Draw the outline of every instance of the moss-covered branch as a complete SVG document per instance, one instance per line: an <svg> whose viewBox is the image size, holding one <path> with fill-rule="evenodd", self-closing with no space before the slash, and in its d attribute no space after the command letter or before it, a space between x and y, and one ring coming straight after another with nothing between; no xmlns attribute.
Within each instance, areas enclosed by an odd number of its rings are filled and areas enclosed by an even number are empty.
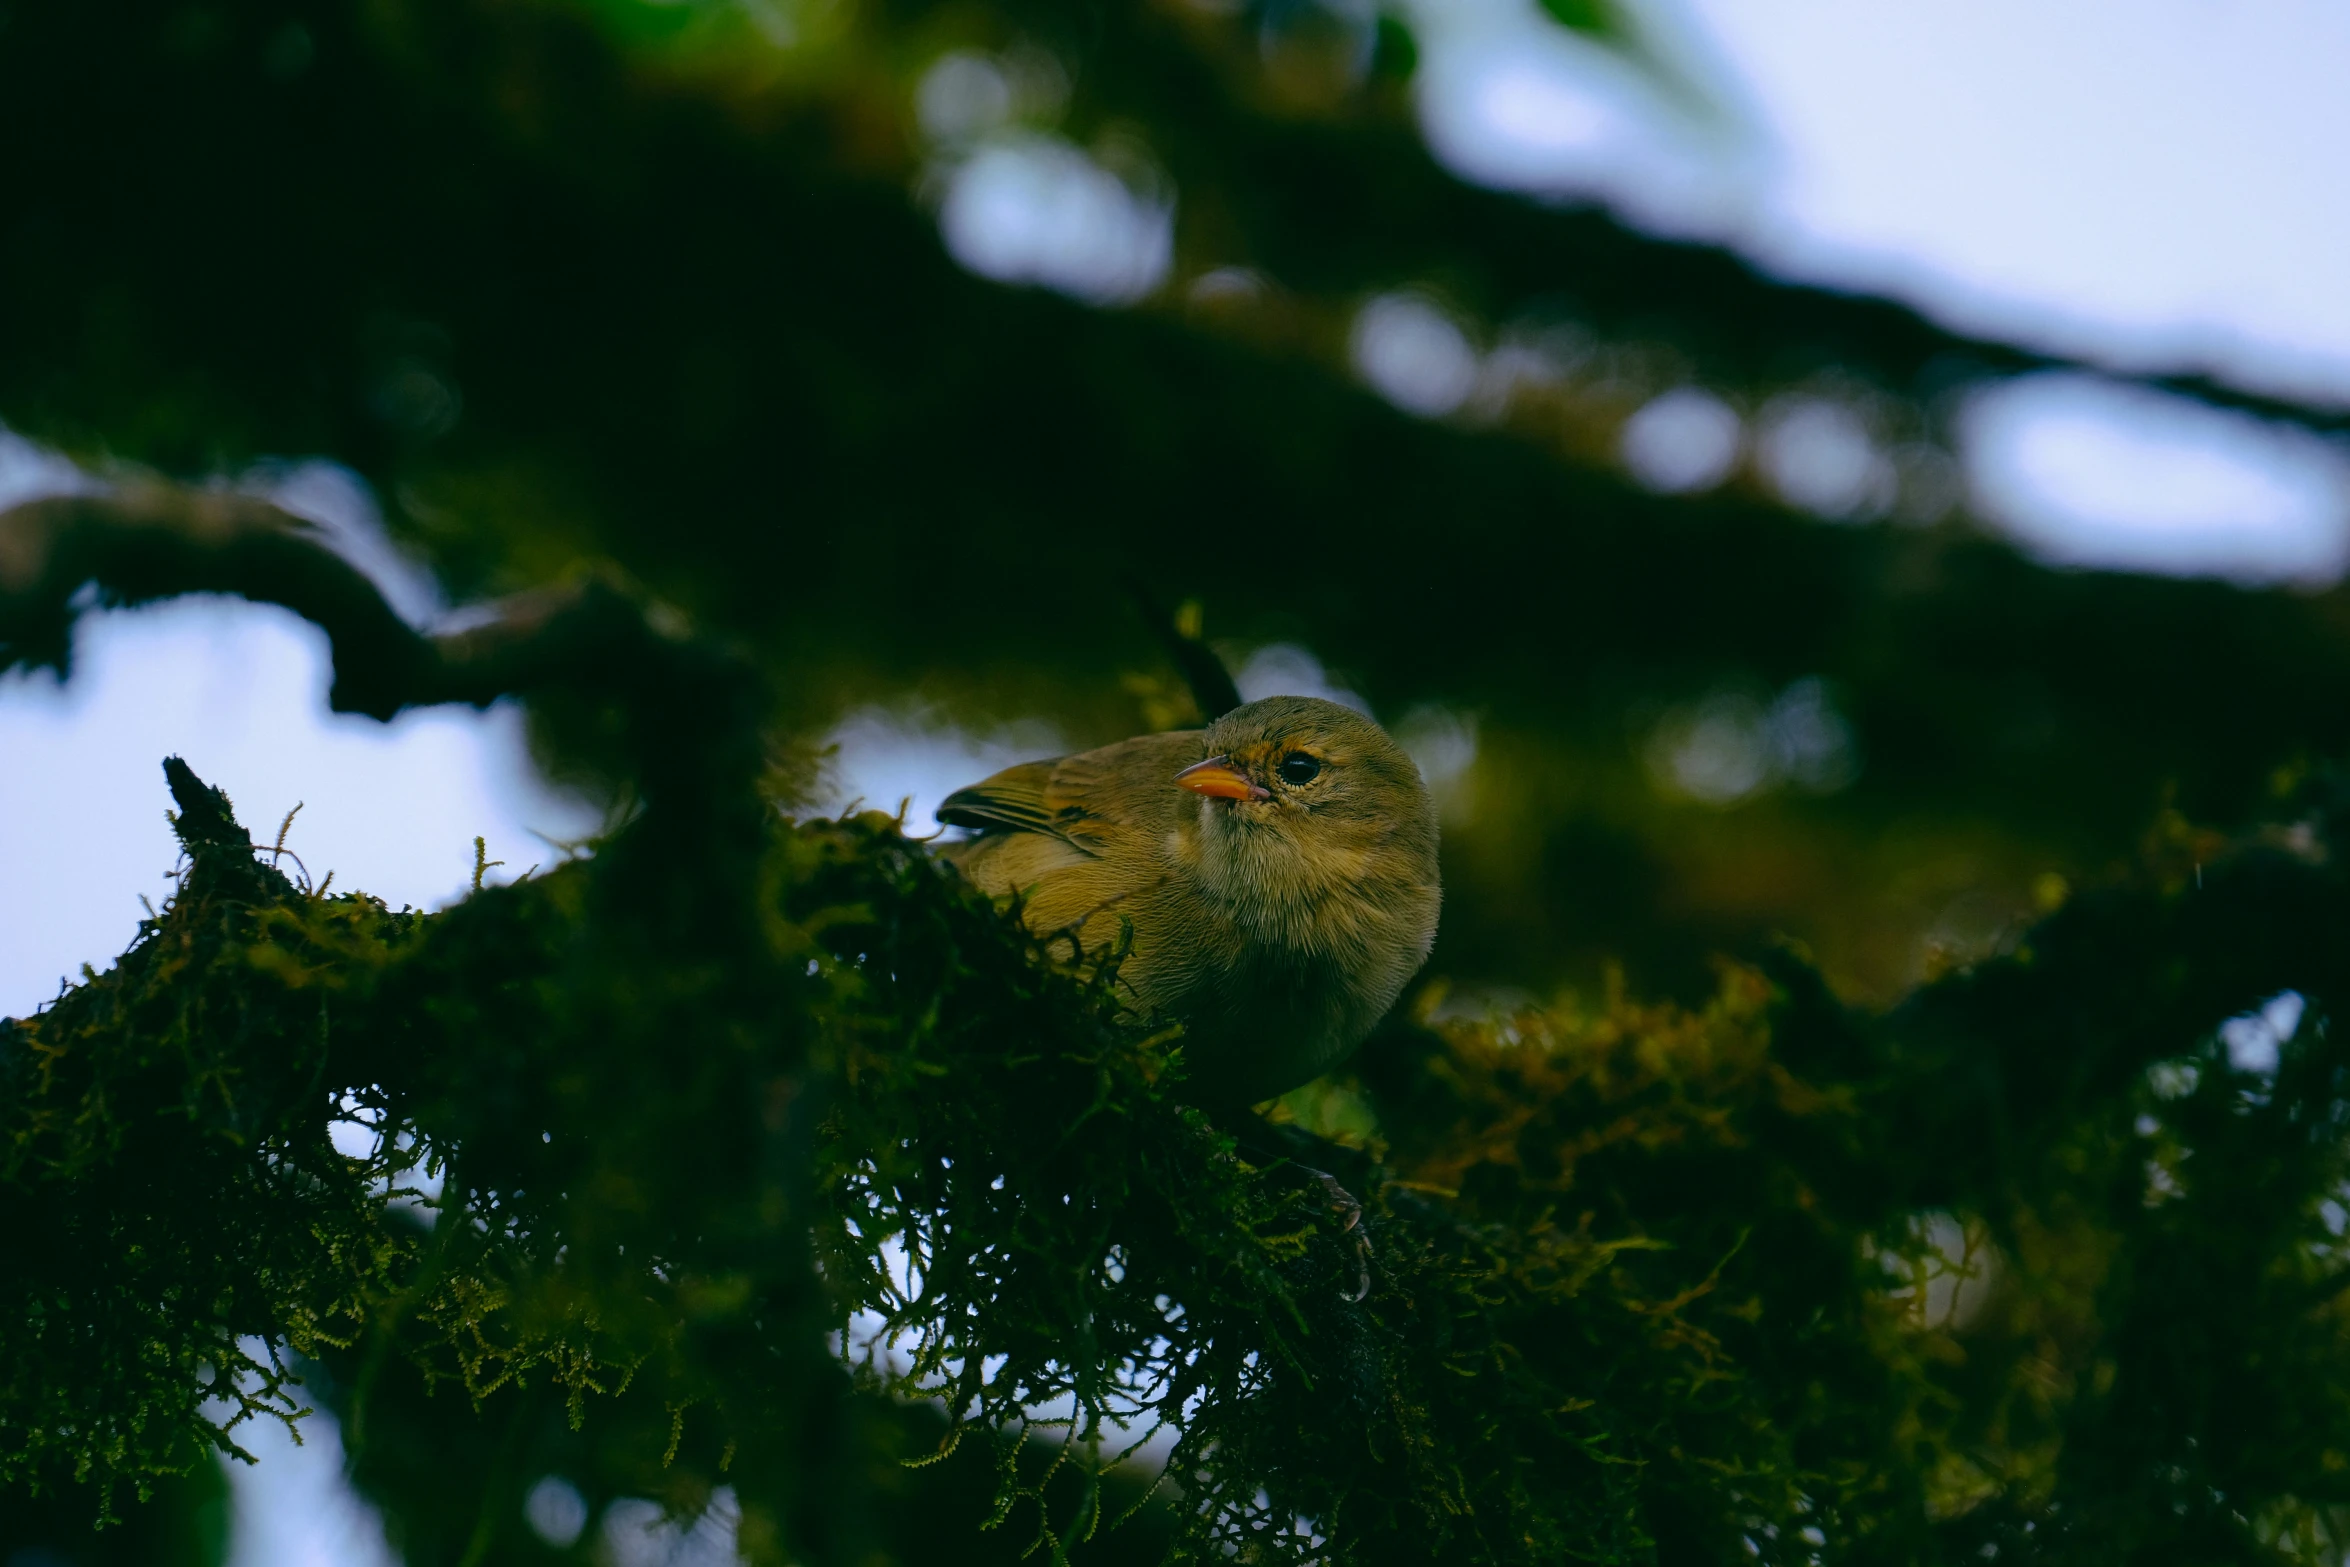
<svg viewBox="0 0 2350 1567"><path fill-rule="evenodd" d="M8 1032L6 1221L14 1243L4 1362L32 1419L10 1425L14 1483L74 1471L132 1479L182 1466L233 1410L204 1407L197 1367L227 1372L252 1336L323 1358L362 1456L376 1387L445 1382L439 1421L496 1423L549 1388L595 1445L594 1482L686 1504L733 1484L755 1549L854 1554L865 1537L856 1405L815 1344L826 1328L874 1389L940 1398L956 1430L1002 1451L1004 1526L1065 1550L1111 1524L1088 1487L1052 1492L1020 1435L1064 1446L1083 1474L1163 1424L1182 1537L1263 1560L1722 1559L1810 1560L1815 1535L1849 1559L1969 1560L1982 1544L2087 1560L2120 1538L2211 1553L2327 1526L2340 1484L2322 1460L2349 1404L2325 1200L2346 1175L2328 998L2344 992L2350 890L2330 864L2255 840L2192 877L2079 901L2012 958L1948 980L1881 1021L1845 1013L1798 964L1726 974L1720 999L1699 1013L1630 1003L1391 1030L1352 1087L1381 1130L1367 1147L1276 1130L1237 1141L1181 1104L1181 1042L1136 1037L1086 976L1062 974L884 818L774 829L762 858L764 979L707 970L611 934L600 857L425 918L302 891L222 835L193 835L183 889L120 967ZM2270 1076L2233 1066L2217 1025L2289 986L2307 1008ZM1365 1194L1371 1291L1353 1300L1357 1247L1317 1178L1262 1151L1279 1137ZM423 1210L383 1189L421 1160L446 1183ZM332 1151L336 1117L376 1129L371 1159ZM799 1257L811 1239L824 1288L808 1296ZM117 1416L67 1430L64 1409Z"/></svg>

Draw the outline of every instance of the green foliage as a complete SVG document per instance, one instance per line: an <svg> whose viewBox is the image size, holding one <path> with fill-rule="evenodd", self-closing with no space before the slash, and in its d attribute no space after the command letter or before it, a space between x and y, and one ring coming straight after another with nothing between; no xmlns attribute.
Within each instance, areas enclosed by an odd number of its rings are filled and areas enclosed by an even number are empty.
<svg viewBox="0 0 2350 1567"><path fill-rule="evenodd" d="M878 991L891 1026L846 1057L819 1177L842 1207L821 1254L843 1303L863 1308L850 1341L866 1374L893 1392L931 1395L1013 1451L1018 1435L1056 1427L1079 1454L1129 1452L1162 1425L1178 1436L1168 1463L1200 1551L1268 1560L1311 1557L1318 1535L1347 1540L1368 1560L1464 1552L1481 1560L1547 1560L1563 1549L1629 1555L1642 1539L1629 1453L1536 1344L1551 1333L1658 1365L1658 1386L1695 1381L1694 1345L1672 1305L1614 1299L1619 1253L1645 1243L1568 1228L1460 1222L1423 1198L1386 1199L1375 1165L1351 1158L1379 1193L1361 1252L1313 1169L1247 1152L1162 1091L1181 1058L1162 1076L1155 1044L1100 1032L1106 994L1043 970L990 911L939 887L941 870L877 825L838 866L859 876L872 917L827 934ZM1044 1542L1092 1534L1095 1508L1041 1523ZM1007 1506L1029 1485L1007 1468ZM1367 1262L1369 1298L1351 1299Z"/></svg>
<svg viewBox="0 0 2350 1567"><path fill-rule="evenodd" d="M771 827L758 973L720 973L598 937L599 885L629 872L631 828L596 856L427 917L289 882L237 830L209 831L182 778L183 885L121 964L10 1031L9 1338L11 1483L144 1484L294 1395L255 1339L305 1355L413 1563L531 1550L517 1498L548 1464L605 1497L648 1494L690 1513L733 1486L752 1559L863 1557L892 1461L976 1446L997 1456L991 1527L1055 1555L1146 1539L1244 1560L1915 1560L2320 1557L2338 1532L2350 1418L2339 1235L2350 1097L2321 999L2342 989L2350 890L2330 863L2256 840L2198 874L2075 900L2009 958L1949 977L1882 1019L1847 1012L1793 957L1723 972L1718 997L1696 1012L1624 998L1445 1022L1438 992L1374 1042L1350 1086L1377 1136L1347 1147L1295 1124L1217 1128L1180 1102L1181 1040L1137 1035L1095 973L1067 973L882 817ZM2272 1079L2232 1067L2215 1025L2289 985L2310 1000ZM480 1453L465 1507L402 1472L447 1444ZM1158 1426L1174 1442L1159 1500L1146 1504L1115 1466ZM933 1400L946 1421L927 1430L850 1391ZM367 1158L333 1150L334 1118L375 1130ZM1319 1171L1365 1196L1359 1242ZM444 1182L429 1204L398 1191L422 1166Z"/></svg>
<svg viewBox="0 0 2350 1567"><path fill-rule="evenodd" d="M106 980L76 989L31 1022L0 1024L0 1098L5 1100L5 1249L12 1263L0 1285L0 1479L15 1488L64 1476L97 1482L104 1507L120 1482L144 1492L156 1477L181 1473L216 1445L233 1454L238 1424L302 1413L282 1350L307 1355L354 1340L372 1305L414 1252L384 1221L378 1186L397 1172L395 1158L345 1159L326 1142L332 991L352 966L363 968L409 939L417 922L362 897L314 898L256 859L239 829L233 843L190 837L195 856L180 894Z"/></svg>
<svg viewBox="0 0 2350 1567"><path fill-rule="evenodd" d="M101 1530L93 1530L89 1495L72 1490L34 1494L14 1488L0 1494L0 1538L10 1542L12 1553L38 1564L54 1560L89 1567L218 1567L225 1557L232 1522L228 1478L219 1466L207 1462L182 1475L151 1481L149 1498Z"/></svg>

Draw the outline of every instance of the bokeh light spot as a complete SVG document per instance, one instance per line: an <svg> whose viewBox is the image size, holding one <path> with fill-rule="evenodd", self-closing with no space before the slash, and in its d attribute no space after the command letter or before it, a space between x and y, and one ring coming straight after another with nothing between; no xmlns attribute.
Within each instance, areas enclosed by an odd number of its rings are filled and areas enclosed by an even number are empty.
<svg viewBox="0 0 2350 1567"><path fill-rule="evenodd" d="M1014 86L994 60L968 51L956 51L939 58L921 78L915 93L916 118L924 132L933 139L952 142L970 139L999 129L1012 118L1015 107Z"/></svg>
<svg viewBox="0 0 2350 1567"><path fill-rule="evenodd" d="M1334 681L1319 658L1308 649L1293 643L1274 643L1253 650L1234 672L1235 687L1246 702L1278 695L1317 696L1372 717L1369 705L1360 694Z"/></svg>
<svg viewBox="0 0 2350 1567"><path fill-rule="evenodd" d="M1134 188L1065 140L1041 135L1025 135L985 145L952 172L938 220L948 251L968 270L999 282L1036 284L1098 306L1130 303L1153 293L1167 279L1173 260L1173 202Z"/></svg>
<svg viewBox="0 0 2350 1567"><path fill-rule="evenodd" d="M1423 295L1398 292L1373 298L1356 315L1350 336L1350 357L1357 372L1373 389L1402 410L1424 417L1438 417L1460 409L1478 385L1479 357L1460 324Z"/></svg>
<svg viewBox="0 0 2350 1567"><path fill-rule="evenodd" d="M2236 1071L2265 1076L2273 1075L2280 1062L2282 1046L2294 1037L2307 1007L2304 996L2289 989L2269 999L2257 1009L2224 1022L2218 1032L2230 1064Z"/></svg>
<svg viewBox="0 0 2350 1567"><path fill-rule="evenodd" d="M541 1540L554 1549L563 1550L574 1544L584 1530L588 1519L588 1504L578 1489L562 1477L550 1474L539 1480L527 1494L524 1504L525 1519Z"/></svg>
<svg viewBox="0 0 2350 1567"><path fill-rule="evenodd" d="M1069 749L1065 737L1048 724L1030 719L982 732L951 722L928 708L890 709L863 706L847 715L828 736L833 750L818 788L818 805L826 811L841 812L853 806L895 814L904 805L907 830L919 835L932 829L937 808L947 795L1013 764L1061 754Z"/></svg>
<svg viewBox="0 0 2350 1567"><path fill-rule="evenodd" d="M1758 450L1759 466L1775 491L1790 504L1830 520L1854 520L1885 513L1895 497L1895 473L1857 412L1828 398L1799 395L1778 400L1764 412Z"/></svg>
<svg viewBox="0 0 2350 1567"><path fill-rule="evenodd" d="M739 1504L731 1487L721 1487L713 1493L706 1511L689 1523L670 1519L658 1503L642 1498L622 1498L605 1509L598 1559L616 1567L738 1567Z"/></svg>
<svg viewBox="0 0 2350 1567"><path fill-rule="evenodd" d="M1681 387L1651 400L1627 421L1620 435L1620 452L1631 475L1646 488L1666 494L1692 493L1715 487L1729 476L1738 459L1742 434L1742 419L1725 401L1697 387Z"/></svg>
<svg viewBox="0 0 2350 1567"><path fill-rule="evenodd" d="M1739 690L1723 690L1668 713L1652 732L1644 754L1652 777L1663 791L1715 806L1728 806L1783 784L1819 795L1847 788L1859 772L1859 749L1852 726L1833 703L1824 681L1808 676L1791 683L1767 703Z"/></svg>

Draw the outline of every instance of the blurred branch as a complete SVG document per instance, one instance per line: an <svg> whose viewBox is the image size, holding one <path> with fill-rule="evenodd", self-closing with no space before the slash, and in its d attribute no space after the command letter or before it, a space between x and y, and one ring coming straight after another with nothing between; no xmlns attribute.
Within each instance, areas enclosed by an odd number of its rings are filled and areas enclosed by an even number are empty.
<svg viewBox="0 0 2350 1567"><path fill-rule="evenodd" d="M1049 0L1000 0L1003 11L1080 63L1081 111L1102 122L1142 122L1190 208L1207 208L1229 253L1202 262L1259 266L1286 288L1343 296L1419 283L1456 293L1498 327L1520 313L1563 313L1616 341L1656 341L1688 355L1700 377L1740 390L1768 387L1835 365L1896 396L1927 401L1962 385L2038 370L2075 369L2326 432L2350 431L2350 397L2330 407L2251 390L2191 369L2149 374L1950 329L1892 298L1776 279L1729 245L1648 235L1586 200L1568 203L1470 186L1436 162L1419 130L1409 93L1372 84L1311 113L1267 90L1254 23L1140 4L1088 10L1081 24ZM1607 31L1610 6L1565 5Z"/></svg>
<svg viewBox="0 0 2350 1567"><path fill-rule="evenodd" d="M672 661L687 639L655 630L637 599L600 576L509 598L486 624L442 636L415 631L394 612L371 580L325 545L308 523L266 502L234 494L145 481L102 492L46 497L0 512L0 663L70 668L70 628L91 587L97 605L126 606L195 593L225 593L290 609L326 632L335 654L330 707L386 721L408 707L450 703L484 706L503 697L562 685L600 691L631 665Z"/></svg>
<svg viewBox="0 0 2350 1567"><path fill-rule="evenodd" d="M1196 625L1188 627L1170 613L1138 579L1129 579L1128 590L1140 614L1183 677L1206 724L1242 705L1242 699L1232 676L1220 656L1204 642Z"/></svg>
<svg viewBox="0 0 2350 1567"><path fill-rule="evenodd" d="M72 620L86 604L132 605L190 593L224 593L288 608L325 631L334 656L330 707L386 721L406 708L459 702L481 707L508 696L543 696L615 711L620 765L650 810L622 864L643 867L632 894L667 940L755 939L747 895L766 810L756 785L763 771L764 684L749 663L731 651L664 625L639 597L600 575L506 599L483 625L439 636L404 623L368 578L326 546L309 525L265 501L143 480L104 491L43 498L0 513L0 668L22 663L68 669ZM734 901L685 887L703 856L678 850L718 850L714 871L740 895Z"/></svg>
<svg viewBox="0 0 2350 1567"><path fill-rule="evenodd" d="M144 481L100 492L42 498L0 512L0 661L69 669L71 629L85 586L94 587L99 604L133 605L190 593L229 593L286 607L326 630L336 649L336 683L330 699L335 709L388 719L404 705L453 699L443 661L432 644L402 622L367 578L324 546L301 520L251 497Z"/></svg>

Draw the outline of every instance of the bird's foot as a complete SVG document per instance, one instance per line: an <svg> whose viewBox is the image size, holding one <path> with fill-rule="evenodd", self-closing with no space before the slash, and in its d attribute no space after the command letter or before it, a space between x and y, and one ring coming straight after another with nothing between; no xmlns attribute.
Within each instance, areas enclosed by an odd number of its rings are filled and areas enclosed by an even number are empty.
<svg viewBox="0 0 2350 1567"><path fill-rule="evenodd" d="M1300 1166L1303 1172L1315 1178L1322 1187L1332 1211L1340 1216L1340 1233L1353 1237L1357 1282L1352 1293L1344 1298L1357 1305L1368 1297L1371 1285L1371 1266L1372 1248L1368 1232L1363 1223L1363 1206L1359 1200L1329 1173Z"/></svg>

